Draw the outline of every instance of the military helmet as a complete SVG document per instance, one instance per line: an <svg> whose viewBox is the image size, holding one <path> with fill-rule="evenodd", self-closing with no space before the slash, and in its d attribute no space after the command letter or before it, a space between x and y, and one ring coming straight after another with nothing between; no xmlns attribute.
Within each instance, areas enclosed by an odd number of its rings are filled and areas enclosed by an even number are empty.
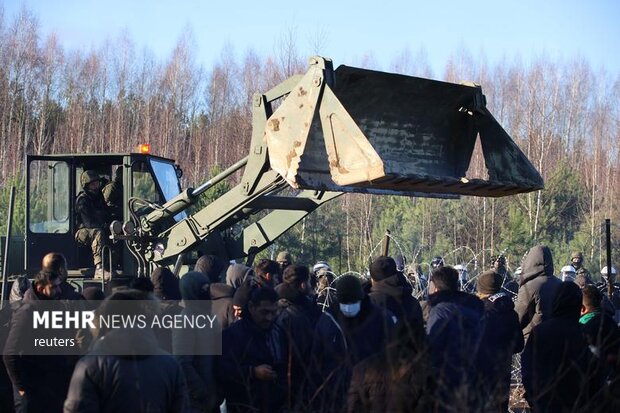
<svg viewBox="0 0 620 413"><path fill-rule="evenodd" d="M83 171L80 177L80 181L82 188L86 188L86 186L92 182L96 181L100 181L100 177L95 171L91 170L85 170L87 171Z"/></svg>
<svg viewBox="0 0 620 413"><path fill-rule="evenodd" d="M277 256L276 261L278 262L287 261L290 265L292 262L292 257L290 253L286 251L281 251Z"/></svg>
<svg viewBox="0 0 620 413"><path fill-rule="evenodd" d="M582 260L583 260L583 253L579 251L576 251L571 254L571 260L576 259L576 258Z"/></svg>
<svg viewBox="0 0 620 413"><path fill-rule="evenodd" d="M603 275L607 275L608 273L608 268L609 267L605 266L601 269L601 274ZM615 267L613 265L611 268L611 275L617 275L617 271Z"/></svg>

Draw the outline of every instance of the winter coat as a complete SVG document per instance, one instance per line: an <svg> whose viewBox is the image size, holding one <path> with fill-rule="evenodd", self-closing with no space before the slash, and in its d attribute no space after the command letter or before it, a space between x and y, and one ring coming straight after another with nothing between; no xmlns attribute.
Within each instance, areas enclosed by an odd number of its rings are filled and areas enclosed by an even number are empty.
<svg viewBox="0 0 620 413"><path fill-rule="evenodd" d="M507 411L510 387L512 362L512 355L521 352L524 346L524 340L522 332L510 293L503 291L483 299L484 309L484 314L481 321L482 336L478 354L478 362L479 382L483 391L481 400L486 402L488 406L494 406L496 411L502 405L501 410Z"/></svg>
<svg viewBox="0 0 620 413"><path fill-rule="evenodd" d="M475 296L461 291L440 291L428 296L431 308L426 328L428 336L432 364L436 374L438 386L438 396L441 402L451 406L460 405L470 408L474 400L474 394L467 390L476 388L477 370L474 365L476 358L477 348L481 335L481 319L483 315L483 302Z"/></svg>
<svg viewBox="0 0 620 413"><path fill-rule="evenodd" d="M221 398L215 382L214 369L214 356L207 355L208 346L213 340L213 335L210 329L195 329L186 328L182 329L173 329L172 334L172 347L175 358L182 368L187 386L190 404L192 411L201 412L208 412L221 403ZM212 314L211 303L205 300L199 300L201 296L209 286L207 276L199 272L190 272L181 277L180 288L184 306L181 315L186 316L191 316L195 314Z"/></svg>
<svg viewBox="0 0 620 413"><path fill-rule="evenodd" d="M618 356L620 349L620 330L612 317L601 311L588 314L581 317L580 321L588 344L593 348L603 371L607 372L614 359Z"/></svg>
<svg viewBox="0 0 620 413"><path fill-rule="evenodd" d="M275 289L279 297L278 305L279 309L279 314L276 322L285 335L288 352L291 356L288 361L291 376L287 383L287 391L291 396L291 404L301 399L303 386L306 382L310 366L310 353L312 348L313 334L315 326L321 313L319 307L309 298L293 287L286 283L277 285Z"/></svg>
<svg viewBox="0 0 620 413"><path fill-rule="evenodd" d="M287 350L284 334L275 322L270 329L266 331L259 328L248 316L234 323L223 332L222 343L222 354L217 363L217 378L222 387L229 413L248 412L275 413L282 412L286 404ZM257 379L254 375L254 368L260 365L270 365L278 377L275 381L265 381Z"/></svg>
<svg viewBox="0 0 620 413"><path fill-rule="evenodd" d="M536 246L529 251L523 262L522 267L523 271L521 275L520 284L516 301L515 307L524 336L526 340L534 327L550 318L553 300L558 287L562 281L553 275L554 270L551 252L547 246Z"/></svg>
<svg viewBox="0 0 620 413"><path fill-rule="evenodd" d="M151 273L151 280L153 284L153 292L155 296L161 300L166 300L177 301L181 299L180 286L180 279L172 273L168 268L158 267Z"/></svg>
<svg viewBox="0 0 620 413"><path fill-rule="evenodd" d="M282 283L274 288L279 298L278 305L280 310L279 321L286 317L291 318L293 324L297 323L297 319L301 323L309 325L312 333L321 314L320 308L316 304L313 299L303 294L298 290L286 283Z"/></svg>
<svg viewBox="0 0 620 413"><path fill-rule="evenodd" d="M534 412L572 412L584 407L594 394L602 385L602 380L594 374L594 366L592 356L578 320L581 302L579 287L571 281L562 283L553 302L551 318L533 328L521 357L522 375L526 398Z"/></svg>
<svg viewBox="0 0 620 413"><path fill-rule="evenodd" d="M419 326L423 326L423 321L422 310L420 304L416 298L412 296L412 289L402 274L396 274L380 281L373 281L369 296L373 304L386 309L393 313L398 321L406 320Z"/></svg>
<svg viewBox="0 0 620 413"><path fill-rule="evenodd" d="M137 329L133 330L111 330L94 344L93 350L78 362L72 377L68 395L64 407L64 413L93 412L111 413L122 412L165 412L174 413L187 411L188 405L185 382L181 368L171 355L158 348L154 335L147 330ZM139 353L155 355L131 356L114 356L109 354L113 353L115 348L125 348L132 346L140 349Z"/></svg>
<svg viewBox="0 0 620 413"><path fill-rule="evenodd" d="M318 410L334 412L345 410L346 394L349 387L353 366L362 360L381 351L385 346L388 336L394 325L393 315L376 306L367 297L362 301L360 313L356 317L350 318L344 317L340 311L337 303L321 315L315 329L312 350L312 380L309 395L315 399L311 402Z"/></svg>
<svg viewBox="0 0 620 413"><path fill-rule="evenodd" d="M216 317L222 329L228 328L231 324L235 322L236 318L234 314L233 303L234 289L228 285L221 283L212 283L209 288L209 292L211 300L212 312Z"/></svg>
<svg viewBox="0 0 620 413"><path fill-rule="evenodd" d="M83 296L77 292L75 287L66 281L62 281L60 285L60 294L58 298L61 300L84 300Z"/></svg>
<svg viewBox="0 0 620 413"><path fill-rule="evenodd" d="M101 192L80 191L76 200L76 209L78 228L96 228L101 229L105 227L110 220L108 209Z"/></svg>
<svg viewBox="0 0 620 413"><path fill-rule="evenodd" d="M74 357L58 355L29 355L20 353L23 348L32 346L31 342L25 345L24 340L30 340L23 332L31 330L32 312L40 308L45 297L36 295L34 283L25 293L20 307L15 310L12 316L9 334L5 344L3 360L8 374L13 385L17 390L25 390L24 401L27 406L27 412L61 412L76 359ZM52 330L48 330L50 337L43 334L38 338L52 338L59 335Z"/></svg>
<svg viewBox="0 0 620 413"><path fill-rule="evenodd" d="M347 407L347 413L382 413L386 412L395 413L425 413L434 411L434 382L424 331L421 326L417 329L408 325L398 324L393 331L393 336L387 345L382 351L363 360L354 366L351 381L348 392Z"/></svg>

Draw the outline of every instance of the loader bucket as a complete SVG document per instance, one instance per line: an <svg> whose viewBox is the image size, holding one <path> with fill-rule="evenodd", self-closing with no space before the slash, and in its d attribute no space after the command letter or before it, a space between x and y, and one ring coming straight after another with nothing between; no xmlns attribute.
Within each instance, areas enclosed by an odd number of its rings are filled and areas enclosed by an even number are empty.
<svg viewBox="0 0 620 413"><path fill-rule="evenodd" d="M293 186L305 189L320 189L345 192L361 192L449 197L456 195L469 195L498 197L536 190L543 188L543 180L526 157L485 107L485 99L480 87L454 84L407 76L341 66L334 73L333 85L325 85L316 105L305 112L304 124L307 129L297 134L306 138L295 137L293 142L284 143L285 135L280 135L280 141L275 146L272 131L265 131L272 165ZM477 138L479 138L488 172L488 179L466 177ZM283 120L297 110L304 110L303 96L297 96L292 104L285 102L272 116Z"/></svg>

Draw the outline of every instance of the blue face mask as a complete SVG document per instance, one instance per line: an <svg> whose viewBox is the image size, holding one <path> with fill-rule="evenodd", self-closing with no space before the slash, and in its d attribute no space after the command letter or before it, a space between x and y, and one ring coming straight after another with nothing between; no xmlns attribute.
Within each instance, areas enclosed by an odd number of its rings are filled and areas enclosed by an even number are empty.
<svg viewBox="0 0 620 413"><path fill-rule="evenodd" d="M339 306L340 310L345 317L350 318L356 317L359 313L361 309L361 301L358 301L358 302L350 304L344 304L340 303Z"/></svg>

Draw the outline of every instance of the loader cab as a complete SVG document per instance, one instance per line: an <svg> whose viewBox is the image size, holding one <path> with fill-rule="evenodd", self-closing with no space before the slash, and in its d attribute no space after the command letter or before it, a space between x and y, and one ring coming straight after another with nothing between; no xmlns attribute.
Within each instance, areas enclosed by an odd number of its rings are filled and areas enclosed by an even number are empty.
<svg viewBox="0 0 620 413"><path fill-rule="evenodd" d="M75 206L76 198L82 190L80 183L80 176L84 170L93 170L100 176L102 189L113 180L115 171L122 171L120 183L122 193L115 219L125 222L130 219L128 203L131 198L136 198L160 205L177 195L181 190L179 180L180 170L173 160L141 153L121 154L63 155L33 155L27 157L25 260L26 271L30 275L35 274L40 268L41 259L48 251L62 252L67 259L70 275L80 276L89 273L85 270L93 266L92 253L89 246L78 243L75 239L77 224ZM124 245L119 245L112 249L117 256L118 268L123 275L130 275L134 273L135 264L132 256ZM179 214L175 219L182 219L185 214Z"/></svg>

